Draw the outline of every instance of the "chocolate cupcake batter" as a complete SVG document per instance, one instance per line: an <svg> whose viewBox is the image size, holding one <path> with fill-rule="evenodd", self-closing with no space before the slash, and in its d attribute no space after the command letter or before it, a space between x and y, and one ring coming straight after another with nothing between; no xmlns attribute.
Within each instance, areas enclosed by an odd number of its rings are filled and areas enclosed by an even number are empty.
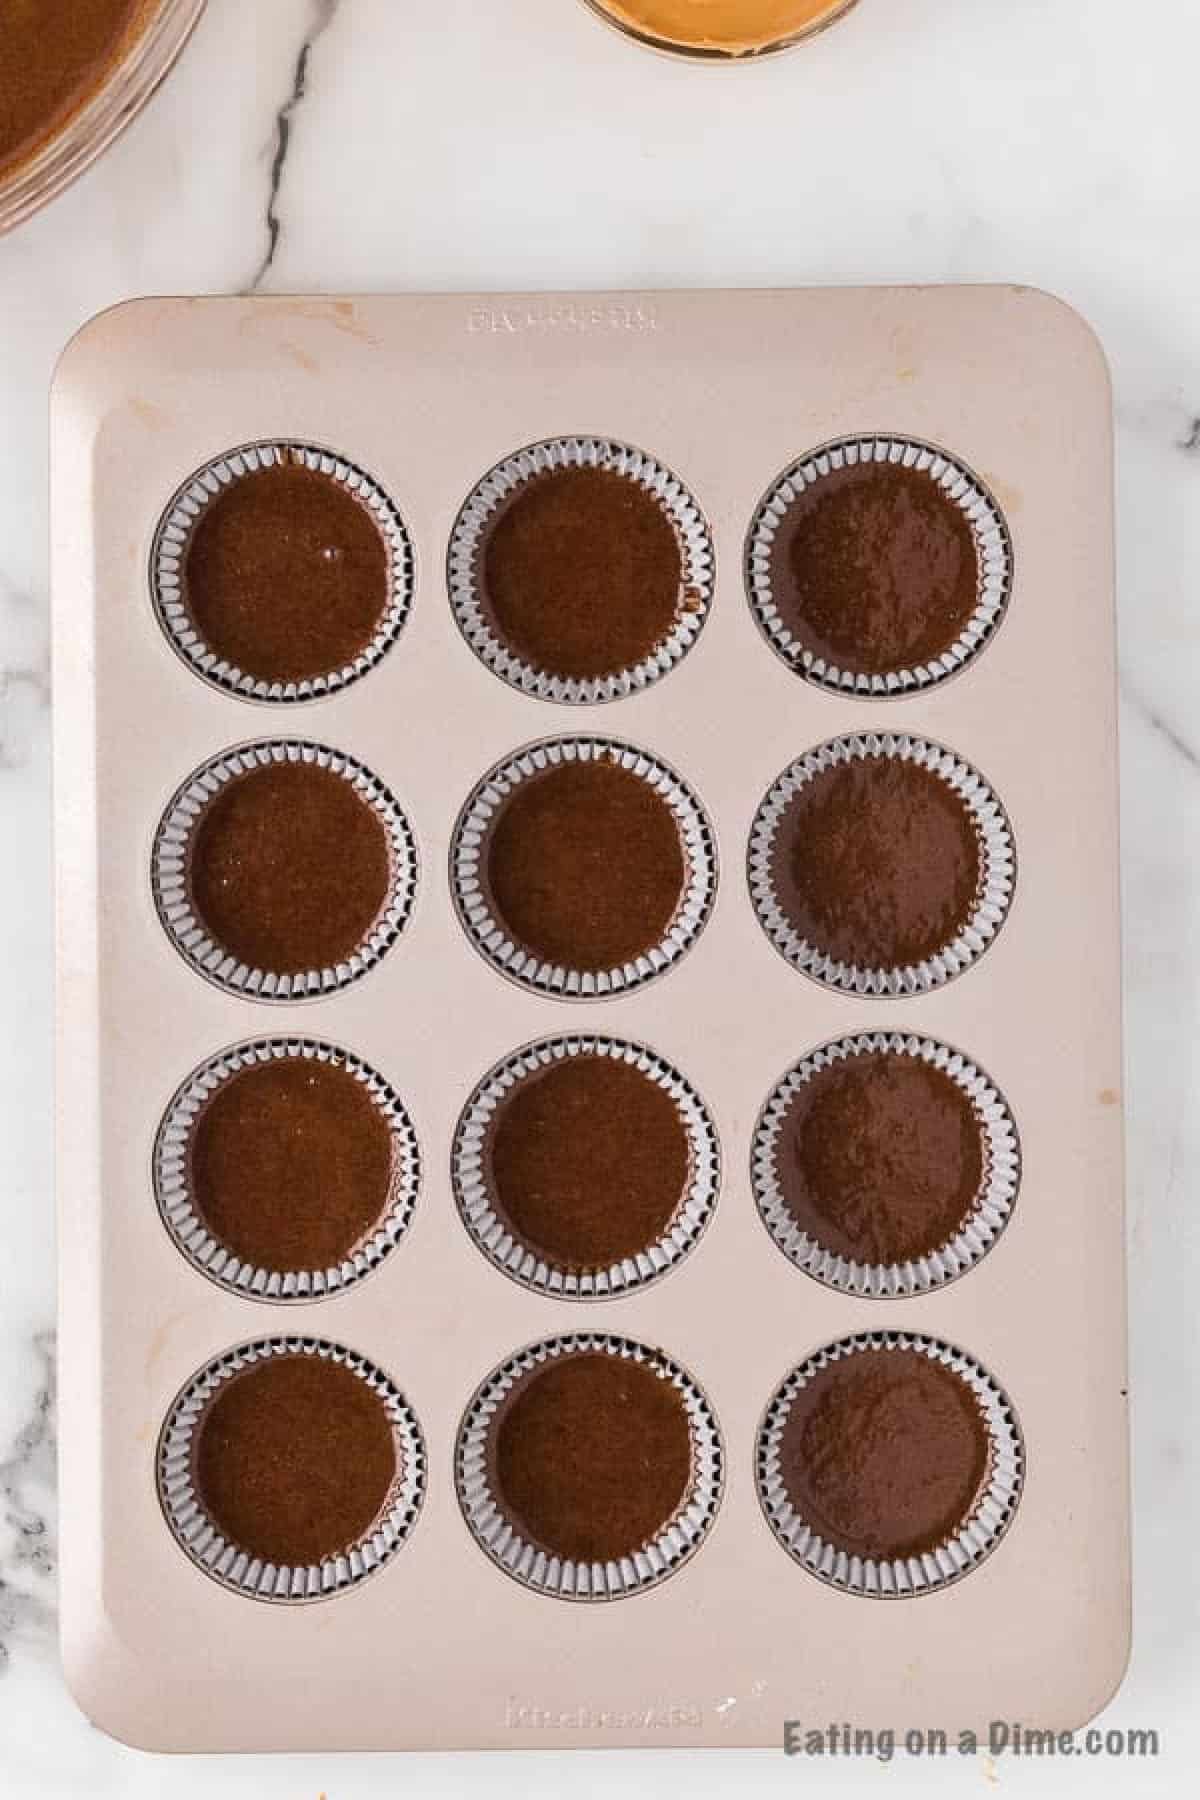
<svg viewBox="0 0 1200 1800"><path fill-rule="evenodd" d="M368 1533L386 1509L399 1472L395 1434L383 1403L361 1378L342 1365L313 1355L271 1356L242 1371L219 1388L202 1417L195 1436L193 1477L200 1501L223 1535L238 1548L277 1565L302 1566L342 1553Z"/></svg>
<svg viewBox="0 0 1200 1800"><path fill-rule="evenodd" d="M182 597L197 633L211 652L252 678L268 683L312 680L342 671L369 647L387 613L390 597L389 548L367 506L340 482L295 460L250 471L221 489L201 512L189 538L183 566Z"/></svg>
<svg viewBox="0 0 1200 1800"><path fill-rule="evenodd" d="M523 1078L510 1092L494 1116L484 1148L485 1176L494 1208L518 1240L555 1265L575 1273L602 1269L646 1250L664 1235L683 1201L690 1176L690 1143L676 1104L657 1082L634 1066L607 1056L583 1055L566 1058Z"/></svg>
<svg viewBox="0 0 1200 1800"><path fill-rule="evenodd" d="M990 1477L991 1449L985 1417L972 1390L958 1374L915 1349L869 1349L840 1358L816 1375L794 1398L784 1426L779 1451L782 1480L795 1512L832 1546L863 1558L898 1559L926 1553L952 1538L972 1516Z"/></svg>
<svg viewBox="0 0 1200 1800"><path fill-rule="evenodd" d="M0 10L0 178L33 156L96 94L158 9L153 0L4 0Z"/></svg>
<svg viewBox="0 0 1200 1800"><path fill-rule="evenodd" d="M250 967L280 975L334 966L349 957L366 939L386 906L392 874L387 831L381 818L345 777L310 763L270 763L228 780L201 814L193 834L188 869L192 906L213 941Z"/></svg>
<svg viewBox="0 0 1200 1800"><path fill-rule="evenodd" d="M920 1259L945 1245L958 1232L977 1203L986 1171L982 1127L967 1095L946 1072L916 1057L877 1051L827 1065L796 1090L781 1121L775 1144L775 1176L789 1214L810 1239L835 1255L866 1264L890 1265Z"/></svg>
<svg viewBox="0 0 1200 1800"><path fill-rule="evenodd" d="M583 1352L548 1360L520 1380L499 1408L488 1441L488 1473L497 1504L522 1534L549 1554L586 1562L604 1562L633 1554L653 1540L669 1523L685 1501L692 1477L691 1431L685 1404L678 1390L647 1367L618 1356Z"/></svg>
<svg viewBox="0 0 1200 1800"><path fill-rule="evenodd" d="M984 865L982 844L967 805L942 777L913 762L880 755L840 763L815 775L795 794L780 820L771 859L771 878L777 901L790 924L815 948L840 961L864 967L893 969L919 964L950 944L972 916L981 893Z"/></svg>
<svg viewBox="0 0 1200 1800"><path fill-rule="evenodd" d="M520 782L501 804L489 830L483 856L484 877L494 913L516 942L536 957L577 970L600 971L624 965L662 941L672 923L686 888L689 867L671 806L645 780L613 759L556 763Z"/></svg>
<svg viewBox="0 0 1200 1800"><path fill-rule="evenodd" d="M189 1177L193 1206L214 1238L243 1262L272 1271L318 1271L339 1265L373 1231L390 1204L398 1175L394 1142L386 1119L362 1081L343 1065L310 1057L288 1057L250 1065L224 1081L194 1121L189 1146Z"/></svg>
<svg viewBox="0 0 1200 1800"><path fill-rule="evenodd" d="M927 472L870 461L835 470L803 489L784 514L772 545L770 571L772 595L783 622L804 650L850 672L878 675L922 665L942 655L958 640L977 607L981 570L974 534L963 511Z"/></svg>
<svg viewBox="0 0 1200 1800"><path fill-rule="evenodd" d="M542 472L514 490L498 508L479 549L477 576L480 604L494 633L520 658L542 672L563 678L596 679L633 667L652 654L670 635L685 604L683 551L674 524L662 505L636 481L607 468L569 467Z"/></svg>

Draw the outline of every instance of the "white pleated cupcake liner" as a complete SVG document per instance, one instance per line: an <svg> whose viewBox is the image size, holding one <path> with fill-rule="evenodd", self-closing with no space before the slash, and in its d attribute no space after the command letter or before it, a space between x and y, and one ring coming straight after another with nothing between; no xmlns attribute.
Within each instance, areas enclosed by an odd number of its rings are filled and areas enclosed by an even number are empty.
<svg viewBox="0 0 1200 1800"><path fill-rule="evenodd" d="M818 1351L789 1375L771 1400L759 1432L756 1459L756 1478L760 1502L773 1533L792 1557L816 1578L849 1594L876 1599L911 1598L945 1588L974 1570L996 1547L1012 1522L1022 1491L1025 1467L1024 1442L1012 1403L1002 1388L977 1361L962 1351L924 1333L872 1332L846 1337ZM990 1441L990 1467L986 1487L962 1527L943 1543L922 1554L896 1559L861 1558L827 1541L803 1519L790 1500L779 1465L780 1446L792 1402L803 1387L830 1365L861 1352L912 1349L958 1374L978 1401Z"/></svg>
<svg viewBox="0 0 1200 1800"><path fill-rule="evenodd" d="M367 1063L341 1048L313 1039L282 1036L243 1043L208 1060L188 1077L171 1100L156 1137L153 1161L154 1190L161 1217L173 1242L194 1268L221 1287L256 1302L310 1304L340 1294L373 1272L402 1240L411 1222L421 1183L421 1157L414 1126L396 1092ZM359 1081L386 1125L393 1143L394 1171L388 1203L375 1226L338 1264L321 1269L298 1270L269 1268L241 1259L213 1235L197 1207L190 1176L192 1135L198 1120L226 1083L246 1071L274 1062L302 1060L342 1069Z"/></svg>
<svg viewBox="0 0 1200 1800"><path fill-rule="evenodd" d="M911 438L860 437L837 440L814 451L780 475L758 508L746 543L745 574L752 611L767 641L785 663L810 683L834 692L873 699L900 698L944 682L969 664L989 643L1006 612L1012 589L1013 555L1009 532L998 504L980 480L965 465L941 449ZM842 468L873 462L899 466L926 474L963 513L975 542L979 566L978 600L973 613L956 640L940 656L928 662L883 673L869 673L841 667L808 651L784 620L775 601L771 564L774 538L797 496Z"/></svg>
<svg viewBox="0 0 1200 1800"><path fill-rule="evenodd" d="M156 833L152 855L152 888L160 921L177 950L197 973L224 990L254 1001L292 1003L331 994L359 980L382 959L406 925L414 903L418 879L418 855L412 831L397 801L371 771L348 755L306 740L277 739L251 743L219 754L189 776L169 803ZM388 900L378 920L350 957L335 966L283 972L251 967L215 941L193 909L188 871L191 837L207 806L226 783L259 768L286 763L308 763L344 778L383 821L390 846L391 876Z"/></svg>
<svg viewBox="0 0 1200 1800"><path fill-rule="evenodd" d="M752 1144L751 1181L758 1209L771 1238L794 1265L827 1287L863 1298L906 1298L945 1286L976 1266L989 1252L1008 1223L1020 1184L1021 1160L1018 1133L1008 1105L988 1077L962 1054L937 1040L905 1034L876 1032L844 1037L821 1046L788 1071L772 1091L758 1120ZM968 1099L979 1127L984 1157L984 1179L972 1209L950 1240L926 1256L901 1263L863 1263L832 1252L800 1228L790 1213L777 1174L777 1144L796 1093L825 1070L855 1058L888 1055L911 1057L943 1072Z"/></svg>
<svg viewBox="0 0 1200 1800"><path fill-rule="evenodd" d="M623 741L604 737L583 736L543 739L499 763L482 778L466 802L454 831L450 859L452 892L461 923L478 952L502 974L522 986L561 1000L593 1000L622 994L647 984L674 966L698 938L712 913L718 878L717 855L712 827L698 798L676 772L653 754ZM668 804L678 827L688 873L681 904L661 941L634 959L605 970L579 970L541 959L515 942L492 909L487 894L483 860L489 828L506 799L520 783L562 763L602 760L620 767L642 778Z"/></svg>
<svg viewBox="0 0 1200 1800"><path fill-rule="evenodd" d="M406 1542L417 1520L426 1489L427 1465L423 1436L414 1413L390 1379L364 1357L340 1345L309 1337L277 1337L244 1344L213 1360L189 1381L172 1405L160 1437L157 1456L157 1490L167 1522L181 1549L204 1574L231 1590L256 1600L293 1604L329 1599L376 1574ZM307 1565L274 1564L253 1556L228 1540L208 1513L194 1481L195 1436L211 1400L224 1384L258 1363L275 1356L315 1356L340 1364L362 1379L383 1404L394 1432L397 1454L397 1477L386 1507L369 1533L341 1553Z"/></svg>
<svg viewBox="0 0 1200 1800"><path fill-rule="evenodd" d="M255 701L276 704L302 703L340 692L374 668L396 641L411 611L415 581L414 559L410 538L398 510L382 487L359 466L325 449L288 439L246 445L217 457L195 472L177 491L158 525L151 556L151 588L156 614L170 644L195 673L218 688ZM369 643L351 662L326 674L301 680L268 681L252 676L212 650L201 637L186 599L186 561L192 534L211 501L246 476L266 468L292 464L329 477L353 495L368 510L385 544L389 566L389 602Z"/></svg>
<svg viewBox="0 0 1200 1800"><path fill-rule="evenodd" d="M759 808L752 827L748 863L749 886L755 911L772 944L790 964L826 987L866 997L904 997L936 990L965 971L983 954L1003 924L1011 904L1016 878L1016 849L1009 820L995 792L975 769L939 743L903 734L852 734L828 741L796 760L776 779ZM796 793L825 772L854 760L897 759L929 770L958 795L976 830L982 855L982 888L969 918L951 941L920 964L892 967L866 967L838 960L804 937L791 923L776 896L771 866L776 834Z"/></svg>
<svg viewBox="0 0 1200 1800"><path fill-rule="evenodd" d="M724 1486L724 1452L717 1421L706 1396L688 1372L661 1351L616 1334L578 1332L549 1338L517 1353L490 1374L473 1397L460 1427L455 1454L456 1485L460 1504L470 1532L489 1558L506 1574L532 1590L558 1599L596 1603L621 1599L657 1586L679 1570L701 1545L716 1516ZM607 1562L588 1562L554 1556L525 1539L492 1492L488 1469L488 1440L494 1418L511 1390L530 1372L558 1358L595 1352L637 1362L677 1389L687 1410L692 1438L693 1472L688 1494L674 1518L643 1548L631 1555Z"/></svg>
<svg viewBox="0 0 1200 1800"><path fill-rule="evenodd" d="M694 497L671 471L638 449L603 439L561 438L534 444L497 464L471 493L460 512L451 536L448 559L448 585L454 617L465 639L482 662L502 680L530 696L560 704L588 705L624 698L653 684L678 664L698 638L713 600L715 561L711 533ZM659 504L678 537L683 567L682 595L694 596L694 611L681 610L670 633L649 655L630 667L597 678L569 678L538 668L512 649L492 625L479 589L479 557L496 511L518 489L539 476L557 470L586 467L607 470L635 483Z"/></svg>
<svg viewBox="0 0 1200 1800"><path fill-rule="evenodd" d="M615 1298L652 1285L680 1264L695 1247L711 1219L721 1186L721 1161L717 1133L708 1109L687 1080L668 1062L641 1044L609 1037L561 1036L535 1042L498 1063L477 1086L459 1120L452 1152L452 1180L460 1214L475 1243L492 1264L522 1286L556 1299L591 1301ZM492 1122L513 1091L527 1078L577 1057L607 1057L639 1070L669 1096L677 1111L689 1142L690 1170L686 1193L668 1228L654 1244L603 1269L578 1271L548 1260L515 1235L496 1208L486 1169L485 1151Z"/></svg>

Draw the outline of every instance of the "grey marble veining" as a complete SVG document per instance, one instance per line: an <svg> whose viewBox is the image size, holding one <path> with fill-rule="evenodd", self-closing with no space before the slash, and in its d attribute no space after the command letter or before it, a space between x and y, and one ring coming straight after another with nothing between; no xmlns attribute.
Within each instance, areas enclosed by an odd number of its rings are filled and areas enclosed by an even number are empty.
<svg viewBox="0 0 1200 1800"><path fill-rule="evenodd" d="M28 759L32 734L44 722L41 717L50 704L50 677L45 604L40 597L12 589L0 571L0 730L0 770L13 770L24 766Z"/></svg>
<svg viewBox="0 0 1200 1800"><path fill-rule="evenodd" d="M39 1374L30 1410L11 1442L0 1455L0 1670L33 1639L47 1640L54 1630L54 1578L56 1571L56 1545L53 1516L55 1440L55 1343L53 1331L40 1331L33 1337L32 1352Z"/></svg>
<svg viewBox="0 0 1200 1800"><path fill-rule="evenodd" d="M332 24L342 0L312 0L312 17L305 22L304 35L294 59L290 91L275 115L274 146L270 164L269 186L264 215L266 242L262 258L246 291L252 293L260 290L273 267L283 227L281 195L296 116L308 92L310 64L315 45Z"/></svg>

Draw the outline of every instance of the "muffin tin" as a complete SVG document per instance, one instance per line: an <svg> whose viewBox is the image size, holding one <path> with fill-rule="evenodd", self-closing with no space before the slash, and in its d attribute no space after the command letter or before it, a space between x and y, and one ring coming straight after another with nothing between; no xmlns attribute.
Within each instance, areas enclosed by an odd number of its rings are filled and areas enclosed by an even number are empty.
<svg viewBox="0 0 1200 1800"><path fill-rule="evenodd" d="M56 795L59 877L59 1190L62 1255L62 1612L67 1679L89 1716L122 1739L165 1750L780 1744L786 1718L979 1728L999 1716L1065 1729L1094 1714L1119 1681L1129 1641L1110 400L1103 359L1086 327L1058 301L1017 289L138 302L100 317L65 354L53 401ZM377 634L326 679L257 680L198 641L180 594L190 520L243 471L287 462L341 481L370 510L389 549L389 592ZM969 522L980 567L979 603L952 645L889 679L804 655L763 596L781 508L824 473L873 462L930 476ZM624 672L551 681L498 642L474 588L479 534L513 489L551 467L615 471L668 508L683 572L678 630ZM877 1056L935 1072L977 1121L988 1180L946 1244L898 1263L822 1251L791 1214L773 1162L797 1091L818 1074ZM927 1359L924 1379L964 1381L987 1420L987 1489L945 1542L841 1552L796 1512L785 1469L789 1404L864 1352ZM190 1136L202 1111L241 1071L336 1068L390 1136L396 1164L377 1226L304 1270L223 1247L191 1191ZM691 1171L686 1195L650 1244L577 1269L511 1228L481 1167L482 1145L514 1085L597 1056L633 1073L677 1111ZM387 844L388 894L363 942L313 967L261 968L204 927L187 858L215 795L260 770L317 770L350 784ZM372 1395L396 1455L386 1508L339 1554L275 1562L224 1537L197 1482L196 1432L228 1383L279 1359ZM540 1376L586 1353L649 1391L688 1434L691 1474L675 1510L635 1553L555 1555L498 1507L490 1438ZM959 812L978 851L976 902L936 954L879 963L809 941L774 838L790 803L823 773L871 765L934 783L929 868L955 862ZM506 888L490 858L510 799L563 768L611 788L619 847L626 801L661 809L678 833L679 903L652 943L624 942L621 918L600 919L591 961L538 949L566 888L525 893L519 833ZM929 908L887 835L871 876L881 909ZM823 852L840 878L853 868L836 815Z"/></svg>

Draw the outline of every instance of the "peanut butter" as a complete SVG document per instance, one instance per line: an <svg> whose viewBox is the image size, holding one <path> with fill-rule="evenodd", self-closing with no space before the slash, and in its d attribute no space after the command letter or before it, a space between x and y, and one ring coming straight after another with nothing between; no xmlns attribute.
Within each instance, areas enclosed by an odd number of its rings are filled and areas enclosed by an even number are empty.
<svg viewBox="0 0 1200 1800"><path fill-rule="evenodd" d="M590 0L595 8L638 35L666 46L734 56L752 54L782 45L827 23L854 4L854 0Z"/></svg>

